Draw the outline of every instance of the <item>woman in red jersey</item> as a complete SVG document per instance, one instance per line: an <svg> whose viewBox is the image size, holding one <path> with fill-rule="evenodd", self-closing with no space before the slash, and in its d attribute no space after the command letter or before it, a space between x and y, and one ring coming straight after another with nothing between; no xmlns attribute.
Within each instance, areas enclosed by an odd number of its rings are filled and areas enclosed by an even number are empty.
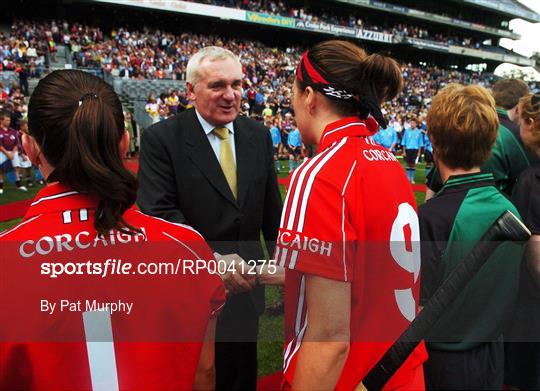
<svg viewBox="0 0 540 391"><path fill-rule="evenodd" d="M189 260L211 260L212 253L201 236L191 227L173 224L143 214L133 208L136 197L137 179L124 167L122 158L128 150L129 136L125 130L121 103L111 87L100 79L85 72L68 70L53 72L39 82L29 102L29 133L22 136L25 151L49 183L36 197L21 223L0 235L2 250L0 297L0 307L11 314L8 321L0 321L0 389L78 390L83 389L212 389L214 385L214 333L217 313L224 302L224 286L219 276L210 274L206 268L185 270Z"/></svg>
<svg viewBox="0 0 540 391"><path fill-rule="evenodd" d="M380 55L368 55L353 43L332 40L318 44L304 54L298 67L293 89L293 107L304 144L318 144L318 153L297 169L292 176L282 217L275 257L280 266L286 267L285 298L286 345L284 351L284 389L355 389L363 378L416 315L419 277L419 229L413 193L401 166L393 155L373 142L370 137L386 124L379 107L382 102L394 98L403 86L400 69L394 60ZM420 345L388 383L386 389L423 389L422 363L427 358L424 346Z"/></svg>

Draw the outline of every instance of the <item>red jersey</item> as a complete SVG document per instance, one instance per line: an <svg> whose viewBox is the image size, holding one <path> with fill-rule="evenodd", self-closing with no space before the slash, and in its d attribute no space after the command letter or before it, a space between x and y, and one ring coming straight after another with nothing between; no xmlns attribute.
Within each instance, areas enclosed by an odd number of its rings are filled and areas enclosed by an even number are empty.
<svg viewBox="0 0 540 391"><path fill-rule="evenodd" d="M373 117L363 121L357 117L348 117L328 125L323 132L317 155L307 161L292 174L281 222L275 257L278 263L286 268L285 311L284 388L289 388L293 381L296 357L308 324L306 314L308 310L305 300L305 275L309 274L351 283L350 351L336 389L353 390L411 322L418 310L420 256L419 249L419 228L413 193L402 168L392 153L385 150L369 138L379 128ZM422 343L388 383L386 389L418 387L423 388L422 364L428 356Z"/></svg>
<svg viewBox="0 0 540 391"><path fill-rule="evenodd" d="M96 200L58 184L46 186L38 195L21 223L12 229L0 234L2 279L0 286L0 308L8 315L0 324L0 389L48 389L60 390L103 389L191 389L209 319L216 316L225 301L225 290L221 278L205 269L186 271L187 260L209 260L213 258L212 252L198 232L187 226L175 224L145 215L133 208L124 213L124 221L141 230L140 234L130 235L113 230L107 235L97 235L93 225ZM182 269L156 269L167 264Z"/></svg>
<svg viewBox="0 0 540 391"><path fill-rule="evenodd" d="M20 147L21 144L19 131L12 128L5 128L7 129L0 128L0 145L4 147L7 151L11 151L15 149L15 147Z"/></svg>
<svg viewBox="0 0 540 391"><path fill-rule="evenodd" d="M249 89L247 92L248 101L249 100L255 100L256 96L256 91L252 89Z"/></svg>

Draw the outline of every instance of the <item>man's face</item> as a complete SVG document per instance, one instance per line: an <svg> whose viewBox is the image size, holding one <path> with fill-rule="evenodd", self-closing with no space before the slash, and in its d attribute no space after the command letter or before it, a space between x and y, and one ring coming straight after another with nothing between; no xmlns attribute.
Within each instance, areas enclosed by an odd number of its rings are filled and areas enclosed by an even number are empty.
<svg viewBox="0 0 540 391"><path fill-rule="evenodd" d="M1 120L0 124L1 124L4 129L9 127L11 122L11 120L10 116L5 115Z"/></svg>
<svg viewBox="0 0 540 391"><path fill-rule="evenodd" d="M187 89L191 99L201 116L212 125L221 126L233 121L239 113L242 93L242 69L240 64L231 58L228 58L223 60L211 61L204 59L199 66L200 78L198 82L193 86L187 82Z"/></svg>
<svg viewBox="0 0 540 391"><path fill-rule="evenodd" d="M518 117L520 128L520 135L525 146L530 147L535 144L534 143L534 139L532 137L532 131L534 123L530 118L523 118L520 114ZM519 109L518 112L520 111Z"/></svg>
<svg viewBox="0 0 540 391"><path fill-rule="evenodd" d="M516 124L519 124L520 122L519 104L508 110L507 109L507 114L509 119Z"/></svg>

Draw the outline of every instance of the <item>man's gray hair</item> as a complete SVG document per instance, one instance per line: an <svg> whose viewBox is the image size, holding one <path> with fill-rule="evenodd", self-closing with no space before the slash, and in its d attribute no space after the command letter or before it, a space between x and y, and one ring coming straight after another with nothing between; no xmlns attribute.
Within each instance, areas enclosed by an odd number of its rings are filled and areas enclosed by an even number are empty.
<svg viewBox="0 0 540 391"><path fill-rule="evenodd" d="M186 70L186 81L192 85L195 85L199 81L201 76L199 70L201 62L206 59L210 61L216 61L223 60L230 58L240 64L239 57L229 50L221 47L215 46L208 46L203 48L193 55L188 62Z"/></svg>

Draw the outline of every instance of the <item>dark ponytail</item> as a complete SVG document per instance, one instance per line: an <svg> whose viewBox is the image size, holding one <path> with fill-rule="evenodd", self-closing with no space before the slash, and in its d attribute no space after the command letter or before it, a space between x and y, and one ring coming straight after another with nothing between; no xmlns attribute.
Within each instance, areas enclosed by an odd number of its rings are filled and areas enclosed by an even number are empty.
<svg viewBox="0 0 540 391"><path fill-rule="evenodd" d="M39 144L44 155L54 169L47 180L62 182L75 190L95 197L98 201L94 225L99 234L106 234L112 229L132 234L141 231L126 222L123 217L124 212L135 202L138 183L136 177L124 167L119 147L124 131L124 118L121 104L112 87L97 77L78 70L64 70L53 72L40 81L30 99L28 112L29 131Z"/></svg>
<svg viewBox="0 0 540 391"><path fill-rule="evenodd" d="M402 89L403 81L400 68L396 61L391 58L377 54L367 55L363 49L348 41L330 40L318 44L308 51L306 55L311 66L321 74L319 80L323 80L335 89L341 90L341 94L337 97L327 93L337 111L342 115L358 115L362 118L372 115L382 127L386 124L379 106L382 102L393 99ZM302 75L296 79L301 90L314 83L306 82L309 76L302 66L302 62L299 71ZM324 85L319 82L314 87L320 91L325 91ZM355 99L342 99L351 95Z"/></svg>

